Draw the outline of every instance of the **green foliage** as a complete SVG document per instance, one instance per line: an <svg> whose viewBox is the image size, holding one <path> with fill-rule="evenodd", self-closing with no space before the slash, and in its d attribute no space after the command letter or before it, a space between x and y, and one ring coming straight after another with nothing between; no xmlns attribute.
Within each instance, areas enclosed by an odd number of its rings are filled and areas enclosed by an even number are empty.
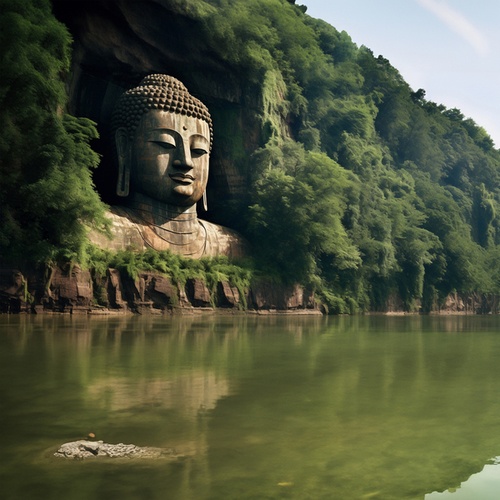
<svg viewBox="0 0 500 500"><path fill-rule="evenodd" d="M267 9L268 20L259 19L264 26L276 28L269 37L257 43L272 56L267 71L272 71L277 94L269 95L265 78L261 89L267 95L264 115L278 117L263 147L253 155L254 187L249 214L248 236L255 242L259 262L288 280L307 282L314 285L331 312L340 313L385 308L389 297L398 295L407 310L425 310L452 290L489 292L495 289L496 278L491 279L486 267L494 258L496 245L500 242L496 205L500 195L500 154L485 131L457 110L426 101L423 88L414 92L384 57L375 57L367 47L356 48L348 36L323 22L306 16L291 18L282 3L280 24ZM296 58L293 51L286 51L286 65L278 51L288 46L290 33L297 33L294 43L304 42ZM298 64L304 64L304 50L309 52L311 75L305 75ZM296 109L279 100L293 95L302 105ZM252 12L256 2L245 2L246 13ZM292 119L295 127L291 130L282 126ZM317 41L311 44L311 31ZM245 37L254 36L246 30Z"/></svg>
<svg viewBox="0 0 500 500"><path fill-rule="evenodd" d="M204 282L210 291L214 306L218 282L227 282L238 289L240 295L242 308L247 309L246 297L255 273L252 261L248 260L237 263L230 262L227 257L207 258L196 260L187 258L174 254L169 251L157 251L150 249L143 252L135 252L127 250L113 252L100 249L94 246L88 246L86 256L85 267L91 268L97 277L103 278L108 268L115 268L135 280L144 272L157 272L169 277L178 287L184 287L189 279L197 278Z"/></svg>
<svg viewBox="0 0 500 500"><path fill-rule="evenodd" d="M289 141L280 146L272 143L256 154L255 163L257 172L261 172L255 183L254 203L250 208L249 230L253 240L260 242L256 250L259 256L259 260L269 267L276 267L286 280L304 282L316 275L321 258L328 259L328 265L340 269L354 268L359 264L359 256L357 250L350 242L341 221L345 207L343 191L348 189L352 182L348 173L335 162L322 153L306 152L299 144Z"/></svg>
<svg viewBox="0 0 500 500"><path fill-rule="evenodd" d="M63 75L68 71L71 40L67 30L52 17L50 3L44 0L3 0L0 6L0 73L2 77L0 85L0 121L4 124L0 141L0 254L7 260L19 260L20 255L33 262L52 260L61 255L82 259L86 240L85 222L104 227L104 209L93 187L90 170L98 165L99 158L89 145L90 141L97 137L96 125L87 119L77 119L63 112L66 100Z"/></svg>

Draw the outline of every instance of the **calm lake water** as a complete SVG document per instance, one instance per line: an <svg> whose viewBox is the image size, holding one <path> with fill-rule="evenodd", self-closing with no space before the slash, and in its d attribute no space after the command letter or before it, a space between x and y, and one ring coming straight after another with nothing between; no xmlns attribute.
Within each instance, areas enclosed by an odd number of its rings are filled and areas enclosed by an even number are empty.
<svg viewBox="0 0 500 500"><path fill-rule="evenodd" d="M498 498L500 489L500 405L500 317L255 317L251 316L153 317L0 316L0 495L2 499L183 499L280 499L481 500ZM172 447L186 457L178 462L110 459L70 461L52 456L62 443L82 438L91 432L108 443L131 443L142 446Z"/></svg>

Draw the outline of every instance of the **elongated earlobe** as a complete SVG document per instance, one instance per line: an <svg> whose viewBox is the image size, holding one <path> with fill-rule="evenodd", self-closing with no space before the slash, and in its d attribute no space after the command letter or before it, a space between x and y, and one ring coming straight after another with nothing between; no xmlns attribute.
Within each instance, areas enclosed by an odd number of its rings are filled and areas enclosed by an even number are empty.
<svg viewBox="0 0 500 500"><path fill-rule="evenodd" d="M205 212L208 212L208 205L206 189L203 193L202 199L203 203L203 208Z"/></svg>
<svg viewBox="0 0 500 500"><path fill-rule="evenodd" d="M126 128L121 127L115 131L115 140L117 152L118 166L118 175L116 192L118 196L125 197L129 195L130 187L130 148L128 132Z"/></svg>

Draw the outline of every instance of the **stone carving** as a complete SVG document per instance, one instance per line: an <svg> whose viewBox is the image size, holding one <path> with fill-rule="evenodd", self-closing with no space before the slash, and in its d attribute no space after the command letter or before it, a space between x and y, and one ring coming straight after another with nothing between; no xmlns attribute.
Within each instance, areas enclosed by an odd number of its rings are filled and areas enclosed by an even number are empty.
<svg viewBox="0 0 500 500"><path fill-rule="evenodd" d="M90 234L91 241L102 247L115 250L126 249L143 250L147 248L166 250L192 258L222 255L238 258L245 253L242 238L234 231L197 218L196 203L202 199L205 210L207 209L206 191L213 134L211 117L205 105L190 94L183 84L171 76L154 74L144 78L139 86L124 93L120 98L114 113L113 124L118 164L117 194L125 199L124 206L111 208L108 215L112 222L112 239L107 238L94 232Z"/></svg>

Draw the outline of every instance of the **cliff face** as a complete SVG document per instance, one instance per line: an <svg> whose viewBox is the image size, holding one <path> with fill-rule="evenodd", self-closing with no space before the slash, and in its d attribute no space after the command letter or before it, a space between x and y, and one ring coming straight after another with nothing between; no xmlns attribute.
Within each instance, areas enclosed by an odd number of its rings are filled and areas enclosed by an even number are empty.
<svg viewBox="0 0 500 500"><path fill-rule="evenodd" d="M29 271L24 273L11 269L0 269L0 313L24 313L117 314L135 313L144 314L167 314L175 312L183 314L218 311L237 312L245 310L260 314L272 313L311 314L321 314L327 312L316 299L314 292L297 285L288 286L275 284L265 279L257 280L246 290L240 290L226 281L219 281L212 291L201 279L191 278L183 286L164 275L152 272L142 272L134 279L117 269L109 268L103 277L74 265L62 264L40 271ZM466 294L452 293L440 304L433 304L431 314L498 314L500 310L499 297L493 294L470 293ZM393 297L379 313L401 314L405 310L397 297Z"/></svg>
<svg viewBox="0 0 500 500"><path fill-rule="evenodd" d="M208 188L209 212L205 218L236 228L239 222L231 219L233 212L226 207L244 202L247 189L246 157L259 145L260 129L256 116L258 89L250 88L243 75L235 73L235 69L218 59L214 51L210 51L205 29L200 21L189 15L189 9L181 2L154 0L137 2L124 0L108 1L75 1L53 0L55 16L68 27L74 39L72 72L68 82L69 112L76 116L84 116L97 122L101 138L93 147L102 155L102 162L95 175L96 185L105 202L113 203L116 174L113 160L114 155L110 145L110 119L114 104L123 91L135 85L147 74L156 73L170 74L183 82L192 93L208 106L214 123L214 139Z"/></svg>
<svg viewBox="0 0 500 500"><path fill-rule="evenodd" d="M276 285L266 280L256 281L251 288L240 290L227 281L219 281L212 291L201 279L193 278L183 284L177 283L167 276L153 272L141 272L135 279L117 269L108 268L104 276L96 276L93 272L81 269L78 265L61 264L48 268L44 271L32 271L25 274L13 269L0 269L0 313L41 312L97 314L128 313L155 314L176 312L189 313L204 311L223 310L234 312L249 310L262 313L279 311L298 314L321 314L321 310L313 292L297 285L290 286Z"/></svg>

